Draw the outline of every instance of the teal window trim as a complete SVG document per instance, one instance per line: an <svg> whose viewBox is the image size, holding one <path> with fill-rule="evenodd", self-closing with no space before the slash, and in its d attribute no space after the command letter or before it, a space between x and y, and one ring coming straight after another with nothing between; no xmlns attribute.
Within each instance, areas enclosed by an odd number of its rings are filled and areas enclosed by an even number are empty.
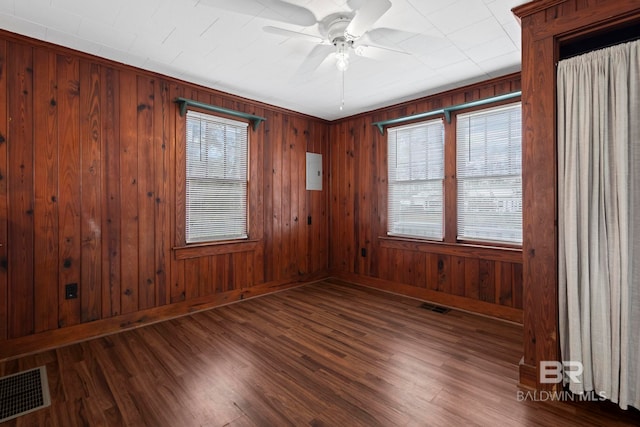
<svg viewBox="0 0 640 427"><path fill-rule="evenodd" d="M515 92L484 99L456 105L440 109L397 118L383 121L374 122L372 125L376 126L383 136L386 126L398 124L443 114L448 124L451 123L451 113L457 111L473 107L480 106L511 99L516 98L521 96L521 91Z"/></svg>
<svg viewBox="0 0 640 427"><path fill-rule="evenodd" d="M180 115L184 116L189 106L209 111L228 115L248 120L251 122L253 130L256 131L260 123L266 120L266 118L242 112L212 105L180 97L174 101L179 104L180 111Z"/></svg>

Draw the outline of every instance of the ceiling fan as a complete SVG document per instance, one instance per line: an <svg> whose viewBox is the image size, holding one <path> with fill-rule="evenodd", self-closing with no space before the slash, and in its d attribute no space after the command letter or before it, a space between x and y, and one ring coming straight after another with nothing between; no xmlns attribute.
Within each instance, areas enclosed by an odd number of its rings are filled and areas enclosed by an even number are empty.
<svg viewBox="0 0 640 427"><path fill-rule="evenodd" d="M253 16L259 15L264 18L304 27L310 27L317 24L320 36L267 25L262 29L269 33L306 40L317 44L298 70L297 75L307 75L315 70L330 55L334 54L336 67L343 72L348 68L351 52L358 56L375 57L377 52L409 53L390 46L385 46L380 40L390 33L399 31L386 28L373 29L373 25L389 10L392 4L389 0L349 0L347 4L351 10L330 14L319 21L310 9L281 0L201 0L202 3ZM374 41L376 34L378 40Z"/></svg>

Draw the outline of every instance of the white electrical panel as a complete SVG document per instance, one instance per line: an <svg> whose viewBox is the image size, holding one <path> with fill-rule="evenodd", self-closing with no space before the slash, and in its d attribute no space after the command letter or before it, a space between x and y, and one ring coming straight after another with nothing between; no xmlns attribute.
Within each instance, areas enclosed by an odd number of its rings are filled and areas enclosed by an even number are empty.
<svg viewBox="0 0 640 427"><path fill-rule="evenodd" d="M322 190L322 156L321 154L306 152L306 190Z"/></svg>

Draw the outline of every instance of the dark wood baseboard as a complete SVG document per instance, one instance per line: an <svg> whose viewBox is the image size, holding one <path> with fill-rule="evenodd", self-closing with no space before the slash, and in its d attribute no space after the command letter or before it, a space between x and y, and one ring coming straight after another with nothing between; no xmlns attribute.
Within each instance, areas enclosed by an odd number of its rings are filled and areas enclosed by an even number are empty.
<svg viewBox="0 0 640 427"><path fill-rule="evenodd" d="M535 390L537 387L537 370L535 366L524 363L524 357L520 360L519 367L519 386L525 388Z"/></svg>
<svg viewBox="0 0 640 427"><path fill-rule="evenodd" d="M382 279L340 271L332 270L331 277L337 279L356 284L372 287L377 289L410 297L474 313L514 322L519 324L523 324L523 310L499 305L464 297L398 283Z"/></svg>
<svg viewBox="0 0 640 427"><path fill-rule="evenodd" d="M326 273L308 275L296 280L290 279L265 283L254 286L171 304L91 322L43 332L5 341L0 348L0 363L5 361L78 342L119 332L179 317L201 311L257 297L323 280L327 277Z"/></svg>

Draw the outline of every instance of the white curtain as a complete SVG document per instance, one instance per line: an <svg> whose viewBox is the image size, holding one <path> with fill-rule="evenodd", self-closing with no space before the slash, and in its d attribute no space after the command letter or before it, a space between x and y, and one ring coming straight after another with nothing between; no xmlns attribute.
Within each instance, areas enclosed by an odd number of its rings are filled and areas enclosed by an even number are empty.
<svg viewBox="0 0 640 427"><path fill-rule="evenodd" d="M577 393L594 391L626 409L629 405L640 409L640 107L640 40L596 51L562 61L558 65L557 75L559 255L559 317L561 352L563 361L581 361L584 368L580 383L566 381L571 391Z"/></svg>

